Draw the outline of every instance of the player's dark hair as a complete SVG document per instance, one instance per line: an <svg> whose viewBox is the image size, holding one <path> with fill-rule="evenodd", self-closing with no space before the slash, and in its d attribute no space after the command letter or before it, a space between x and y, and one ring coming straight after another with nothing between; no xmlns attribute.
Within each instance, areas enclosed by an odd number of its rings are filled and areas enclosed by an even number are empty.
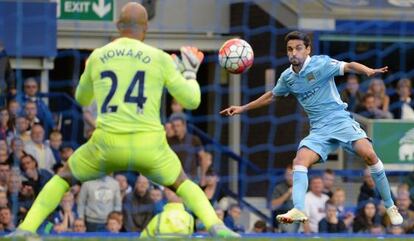
<svg viewBox="0 0 414 241"><path fill-rule="evenodd" d="M297 31L293 31L289 33L285 36L285 44L286 44L291 40L301 40L303 41L306 48L310 46L310 37L305 33Z"/></svg>

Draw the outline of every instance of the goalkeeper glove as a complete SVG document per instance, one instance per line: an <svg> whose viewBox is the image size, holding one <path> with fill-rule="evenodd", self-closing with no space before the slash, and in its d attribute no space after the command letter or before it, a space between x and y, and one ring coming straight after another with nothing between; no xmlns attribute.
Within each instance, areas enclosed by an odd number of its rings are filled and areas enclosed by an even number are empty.
<svg viewBox="0 0 414 241"><path fill-rule="evenodd" d="M181 54L181 59L177 56L176 55L172 55L173 59L176 64L178 70L183 74L184 78L189 79L196 79L196 75L200 65L204 57L204 54L195 47L185 46L184 46L180 48Z"/></svg>

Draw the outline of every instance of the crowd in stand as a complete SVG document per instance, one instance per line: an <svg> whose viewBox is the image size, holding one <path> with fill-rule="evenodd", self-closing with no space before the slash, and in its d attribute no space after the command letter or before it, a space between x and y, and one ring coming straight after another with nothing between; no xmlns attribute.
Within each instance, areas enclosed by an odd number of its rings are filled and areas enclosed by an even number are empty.
<svg viewBox="0 0 414 241"><path fill-rule="evenodd" d="M369 172L365 174L358 198L358 203L349 207L345 205L346 193L344 189L335 187L335 173L328 170L321 176L313 176L310 180L310 187L306 197L306 212L310 220L302 226L297 224L288 225L276 224L271 228L263 221L257 221L253 227L242 227L241 222L241 207L236 203L227 205L224 211L218 203L224 195L220 187L220 179L213 167L212 154L206 151L199 137L187 132L187 117L178 103L173 100L171 107L172 112L165 127L168 142L181 160L183 168L189 176L201 186L208 198L216 208L216 212L226 225L237 232L288 232L323 233L342 232L369 233L390 233L395 234L414 233L414 208L409 190L412 186L410 182L399 186L394 198L405 223L399 226L391 225ZM0 232L11 232L24 217L42 187L63 165L74 151L73 147L65 144L47 105L38 95L39 85L35 78L29 78L24 81L22 94L11 91L6 105L0 108ZM115 173L96 180L80 183L74 183L54 213L44 222L39 231L43 233L81 232L143 232L153 217L163 211L163 207L176 198L171 196L170 191L151 182L145 177L131 170L130 172ZM368 118L390 118L414 120L414 102L411 98L412 85L409 79L399 79L394 95L388 96L384 83L381 79L372 79L365 94L360 91L359 82L356 76L350 75L347 79L346 88L341 94L342 99L348 103L349 110ZM288 166L285 173L285 180L275 186L270 202L275 214L285 212L293 207L291 196L292 190L292 169ZM94 108L84 108L84 118L88 128L85 132L85 136L90 136L94 127ZM196 220L194 226L197 232L205 232L204 225Z"/></svg>
<svg viewBox="0 0 414 241"><path fill-rule="evenodd" d="M64 144L62 135L56 126L51 112L44 101L38 95L39 85L35 78L29 78L24 81L23 94L10 97L7 102L7 106L0 108L0 232L12 232L17 225L22 220L33 203L35 198L45 184L63 165L70 157L74 150L73 146ZM43 223L37 232L44 233L83 232L143 232L153 217L162 212L169 202L177 202L177 197L172 197L172 192L167 189L150 182L147 178L132 170L128 172L115 173L103 177L99 179L82 183L73 183L70 191L66 193L59 206L51 216ZM213 202L219 199L218 184L219 178L212 168L212 155L205 151L200 139L187 131L187 118L179 104L173 100L171 108L173 113L166 125L167 140L180 158L183 166L188 175L202 187L209 199ZM85 136L89 137L95 126L94 120L95 112L93 107L84 108L85 130ZM229 217L240 215L240 208L236 204L230 210L226 218L222 209L217 208L217 213L227 222L232 223L232 228L239 225ZM196 227L196 231L205 231L203 224L197 221L190 226ZM170 205L169 208L178 206Z"/></svg>
<svg viewBox="0 0 414 241"><path fill-rule="evenodd" d="M353 75L347 76L346 87L341 93L342 100L348 104L348 110L356 113L370 119L393 119L414 120L414 100L411 99L412 89L412 84L410 79L404 78L398 81L395 89L389 88L388 91L382 79L376 78L370 80L366 93L363 93L360 89L358 76Z"/></svg>
<svg viewBox="0 0 414 241"><path fill-rule="evenodd" d="M404 220L403 224L395 226L391 224L389 219L385 212L385 208L368 169L364 170L363 183L360 188L356 204L346 205L346 191L342 188L334 186L336 176L332 170L327 169L322 176L313 176L310 180L309 190L305 197L305 211L309 218L309 222L301 226L298 224L290 225L276 224L276 230L280 232L287 232L294 233L298 232L311 233L357 233L380 234L410 234L414 233L414 207L411 202L413 198L410 194L410 185L408 184L412 177L408 177L406 183L400 184L393 198ZM292 168L288 167L285 172L285 180L276 186L273 191L271 205L275 211L274 214L282 213L293 207L291 195L292 185Z"/></svg>

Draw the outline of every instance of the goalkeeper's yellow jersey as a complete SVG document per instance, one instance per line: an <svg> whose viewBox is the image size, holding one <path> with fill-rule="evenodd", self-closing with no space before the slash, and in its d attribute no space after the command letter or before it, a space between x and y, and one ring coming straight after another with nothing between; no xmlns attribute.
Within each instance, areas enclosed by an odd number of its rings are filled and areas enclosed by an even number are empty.
<svg viewBox="0 0 414 241"><path fill-rule="evenodd" d="M95 97L98 109L97 128L114 133L132 133L146 131L162 131L163 127L160 120L160 107L163 90L165 86L169 92L184 108L191 109L197 108L200 102L200 89L196 80L186 80L177 69L170 55L161 50L134 39L128 38L120 38L102 47L95 49L88 59L87 63L76 90L75 99L83 106L89 106Z"/></svg>

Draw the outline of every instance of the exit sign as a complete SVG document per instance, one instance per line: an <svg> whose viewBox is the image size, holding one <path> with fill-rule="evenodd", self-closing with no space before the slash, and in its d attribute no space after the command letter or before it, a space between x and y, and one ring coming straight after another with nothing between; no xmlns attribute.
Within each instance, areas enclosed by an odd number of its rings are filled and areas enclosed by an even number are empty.
<svg viewBox="0 0 414 241"><path fill-rule="evenodd" d="M77 20L103 21L113 21L114 4L114 0L59 0L58 19Z"/></svg>

